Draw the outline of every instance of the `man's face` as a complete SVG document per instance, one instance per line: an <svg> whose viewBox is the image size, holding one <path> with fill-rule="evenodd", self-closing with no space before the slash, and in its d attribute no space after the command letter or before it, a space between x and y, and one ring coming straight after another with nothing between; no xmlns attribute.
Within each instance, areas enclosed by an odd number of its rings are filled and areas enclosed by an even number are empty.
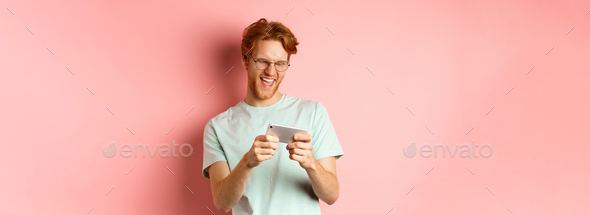
<svg viewBox="0 0 590 215"><path fill-rule="evenodd" d="M264 40L257 43L257 46L251 54L251 56L248 60L247 65L243 61L243 65L247 67L248 74L248 86L253 95L257 99L266 100L273 97L278 89L281 82L284 77L286 72L278 72L275 67L275 64L270 64L265 70L258 69L254 60L265 59L270 62L287 61L288 54L284 49L281 42L274 40ZM270 80L272 82L268 82L263 79Z"/></svg>

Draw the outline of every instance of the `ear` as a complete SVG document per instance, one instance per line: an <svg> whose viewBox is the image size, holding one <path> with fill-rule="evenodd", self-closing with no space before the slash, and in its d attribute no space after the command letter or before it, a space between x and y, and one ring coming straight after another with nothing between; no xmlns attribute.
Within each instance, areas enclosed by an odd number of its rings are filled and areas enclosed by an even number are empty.
<svg viewBox="0 0 590 215"><path fill-rule="evenodd" d="M248 59L247 56L243 56L241 57L242 65L242 66L247 68L248 67L248 63L249 63L247 59Z"/></svg>

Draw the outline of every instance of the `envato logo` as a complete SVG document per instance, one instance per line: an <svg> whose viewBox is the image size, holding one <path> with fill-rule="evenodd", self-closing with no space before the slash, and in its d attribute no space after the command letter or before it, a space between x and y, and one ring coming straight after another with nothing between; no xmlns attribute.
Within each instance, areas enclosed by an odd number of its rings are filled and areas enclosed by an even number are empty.
<svg viewBox="0 0 590 215"><path fill-rule="evenodd" d="M120 156L124 158L128 158L132 156L136 158L139 150L141 150L142 157L146 158L146 149L152 159L156 154L163 158L167 158L171 157L177 157L179 155L186 158L191 156L193 152L193 149L191 145L187 143L181 145L178 149L179 154L176 154L176 147L178 146L173 139L172 144L172 149L169 144L164 144L158 145L157 143L153 149L148 145L140 144L134 144L133 147L129 144L124 144L119 148L119 152ZM110 158L114 157L117 153L117 146L115 142L111 142L109 145L103 148L103 153L105 157ZM189 151L186 155L182 149L187 147Z"/></svg>
<svg viewBox="0 0 590 215"><path fill-rule="evenodd" d="M436 144L432 145L428 144L424 144L419 147L419 150L414 142L410 143L407 147L404 147L403 153L407 158L411 158L415 156L418 150L422 158L427 158L431 157L437 158L438 153L436 152L441 151L442 157L445 158L447 151L452 159L457 154L457 150L460 149L458 152L460 158L477 158L480 156L484 158L488 158L492 156L493 152L493 147L488 144L484 144L478 149L479 145L475 144L474 140L471 145L466 144L456 145L453 149L448 145ZM484 150L484 148L488 148L488 150Z"/></svg>

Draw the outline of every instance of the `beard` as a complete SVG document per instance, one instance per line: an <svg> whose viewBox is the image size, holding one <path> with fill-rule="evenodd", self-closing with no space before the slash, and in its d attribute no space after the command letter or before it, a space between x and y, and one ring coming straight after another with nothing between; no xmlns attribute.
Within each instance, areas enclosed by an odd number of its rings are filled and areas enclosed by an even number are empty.
<svg viewBox="0 0 590 215"><path fill-rule="evenodd" d="M278 79L278 77L270 91L272 92L268 92L268 90L262 88L261 83L260 77L253 77L249 75L248 78L248 85L249 89L253 92L254 96L258 99L265 100L272 98L275 94L278 89L280 83Z"/></svg>

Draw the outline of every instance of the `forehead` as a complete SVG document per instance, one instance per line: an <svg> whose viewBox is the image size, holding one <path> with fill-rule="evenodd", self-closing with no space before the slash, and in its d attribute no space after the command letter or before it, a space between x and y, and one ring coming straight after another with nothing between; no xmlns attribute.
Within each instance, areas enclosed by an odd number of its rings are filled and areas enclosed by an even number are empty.
<svg viewBox="0 0 590 215"><path fill-rule="evenodd" d="M263 40L258 42L256 46L256 50L252 53L255 58L264 58L273 61L283 60L287 60L288 56L288 54L284 48L283 47L281 42L276 40Z"/></svg>

